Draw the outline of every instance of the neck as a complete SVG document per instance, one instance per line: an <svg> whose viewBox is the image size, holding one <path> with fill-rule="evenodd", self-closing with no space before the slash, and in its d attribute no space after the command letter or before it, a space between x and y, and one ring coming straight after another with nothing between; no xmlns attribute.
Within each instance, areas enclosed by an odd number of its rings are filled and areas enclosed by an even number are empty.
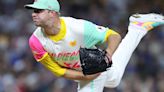
<svg viewBox="0 0 164 92"><path fill-rule="evenodd" d="M48 25L46 25L43 27L42 27L47 35L57 35L59 33L61 26L60 22L60 18L58 19L57 19L53 21L50 21L46 24Z"/></svg>

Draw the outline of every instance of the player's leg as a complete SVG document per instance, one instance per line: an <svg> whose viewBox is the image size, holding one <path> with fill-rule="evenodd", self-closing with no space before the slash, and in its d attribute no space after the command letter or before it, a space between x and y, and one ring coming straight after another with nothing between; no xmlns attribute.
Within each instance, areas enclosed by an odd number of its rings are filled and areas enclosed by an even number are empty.
<svg viewBox="0 0 164 92"><path fill-rule="evenodd" d="M92 81L79 81L78 84L78 92L103 92L104 86L107 78L106 74L107 75L106 73L108 72L104 72L102 73L101 74L101 75Z"/></svg>
<svg viewBox="0 0 164 92"><path fill-rule="evenodd" d="M115 87L119 84L124 72L130 58L132 54L138 45L141 40L146 34L149 30L153 29L153 28L158 26L164 24L164 16L156 14L137 14L130 17L130 24L128 28L128 32L124 38L115 52L112 57L113 64L111 68L107 71L108 73L108 77L107 81L105 85L107 87Z"/></svg>

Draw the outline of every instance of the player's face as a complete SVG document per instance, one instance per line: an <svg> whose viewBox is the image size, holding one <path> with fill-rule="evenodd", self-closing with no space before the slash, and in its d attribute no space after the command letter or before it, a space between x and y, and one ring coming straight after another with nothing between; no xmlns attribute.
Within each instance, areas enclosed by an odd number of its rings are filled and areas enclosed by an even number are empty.
<svg viewBox="0 0 164 92"><path fill-rule="evenodd" d="M32 12L32 17L34 22L36 26L44 26L45 25L47 20L49 20L49 11L47 10L38 9L34 9L33 14Z"/></svg>

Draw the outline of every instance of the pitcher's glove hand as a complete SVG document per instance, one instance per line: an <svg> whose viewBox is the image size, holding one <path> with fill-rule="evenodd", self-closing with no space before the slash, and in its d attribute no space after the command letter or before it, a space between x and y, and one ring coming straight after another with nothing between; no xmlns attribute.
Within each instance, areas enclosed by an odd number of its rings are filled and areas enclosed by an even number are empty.
<svg viewBox="0 0 164 92"><path fill-rule="evenodd" d="M94 49L80 48L79 55L80 53L80 58L82 70L84 75L88 75L97 73L102 72L107 70L107 68L111 67L112 63L111 59L108 57L107 57L106 53L108 52L104 51L103 51L99 49Z"/></svg>

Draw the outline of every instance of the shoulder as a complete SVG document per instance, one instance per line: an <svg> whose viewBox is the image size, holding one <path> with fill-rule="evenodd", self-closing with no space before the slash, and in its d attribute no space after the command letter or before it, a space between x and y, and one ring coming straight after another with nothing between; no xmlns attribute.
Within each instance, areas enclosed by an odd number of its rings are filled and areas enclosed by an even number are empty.
<svg viewBox="0 0 164 92"><path fill-rule="evenodd" d="M33 54L35 59L37 60L35 61L41 61L45 56L47 52L44 48L40 41L39 42L38 36L37 38L34 34L30 37L29 41L29 45L31 50Z"/></svg>
<svg viewBox="0 0 164 92"><path fill-rule="evenodd" d="M61 19L63 19L66 23L76 25L84 24L84 23L88 21L84 19L80 19L72 17L61 17Z"/></svg>
<svg viewBox="0 0 164 92"><path fill-rule="evenodd" d="M40 38L43 34L41 30L41 27L37 27L29 39L29 45L31 45L37 43L35 42L40 43L39 38L40 40Z"/></svg>
<svg viewBox="0 0 164 92"><path fill-rule="evenodd" d="M69 28L77 30L84 29L87 25L87 27L90 26L96 25L92 22L84 19L80 19L71 17L61 17L61 20L62 18L65 22L68 29Z"/></svg>
<svg viewBox="0 0 164 92"><path fill-rule="evenodd" d="M33 35L39 36L44 34L43 33L41 29L41 27L37 27L33 33Z"/></svg>

